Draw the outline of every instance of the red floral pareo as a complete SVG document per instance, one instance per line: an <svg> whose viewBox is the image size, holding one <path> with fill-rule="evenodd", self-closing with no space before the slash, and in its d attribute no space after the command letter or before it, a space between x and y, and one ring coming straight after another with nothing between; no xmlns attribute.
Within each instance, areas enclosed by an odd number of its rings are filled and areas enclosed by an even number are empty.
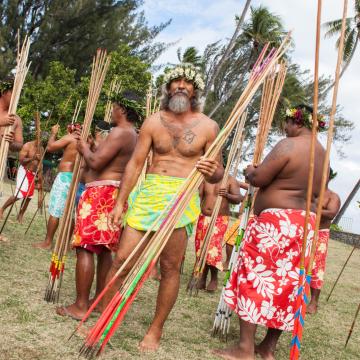
<svg viewBox="0 0 360 360"><path fill-rule="evenodd" d="M298 289L300 256L301 250L305 212L301 210L283 209L269 209L264 211L259 215L250 220L242 243L238 261L231 275L229 283L225 291L225 301L238 315L243 320L255 324L263 325L269 328L291 331L293 327L294 317L294 308ZM306 251L306 265L309 258L315 220L315 214L311 214L309 225L309 232Z"/></svg>
<svg viewBox="0 0 360 360"><path fill-rule="evenodd" d="M321 289L323 285L324 281L324 277L326 265L326 261L328 250L328 244L330 232L329 229L323 229L319 230L318 239L316 246L316 251L315 256L312 273L312 277L310 287L316 289Z"/></svg>
<svg viewBox="0 0 360 360"><path fill-rule="evenodd" d="M216 220L214 229L212 237L210 241L209 249L206 264L212 266L217 267L221 271L223 270L222 257L222 247L223 239L227 229L229 221L229 216L218 216ZM207 217L201 214L198 220L196 233L195 238L195 245L196 255L199 255L202 243L206 234L207 229L210 221L210 217Z"/></svg>
<svg viewBox="0 0 360 360"><path fill-rule="evenodd" d="M73 239L73 246L94 245L105 245L113 250L115 249L120 237L121 229L117 228L114 230L110 229L108 223L108 214L113 210L118 191L118 187L110 185L104 185L102 186L95 186L87 188L82 194L77 209L77 216Z"/></svg>

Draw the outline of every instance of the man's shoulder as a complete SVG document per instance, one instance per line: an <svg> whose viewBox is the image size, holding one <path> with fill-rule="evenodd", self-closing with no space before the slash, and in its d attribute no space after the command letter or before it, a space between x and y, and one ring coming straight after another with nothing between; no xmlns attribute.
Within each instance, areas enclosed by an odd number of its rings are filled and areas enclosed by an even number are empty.
<svg viewBox="0 0 360 360"><path fill-rule="evenodd" d="M124 137L128 138L129 137L136 136L136 133L134 128L126 127L121 127L117 126L112 128L108 136L111 138L119 138Z"/></svg>
<svg viewBox="0 0 360 360"><path fill-rule="evenodd" d="M216 137L219 132L219 128L220 130L218 123L206 115L200 112L198 116L200 121L199 125L203 128L205 134L213 139L214 138Z"/></svg>
<svg viewBox="0 0 360 360"><path fill-rule="evenodd" d="M31 148L35 147L35 141L31 141L24 143L23 148L27 149L31 149Z"/></svg>

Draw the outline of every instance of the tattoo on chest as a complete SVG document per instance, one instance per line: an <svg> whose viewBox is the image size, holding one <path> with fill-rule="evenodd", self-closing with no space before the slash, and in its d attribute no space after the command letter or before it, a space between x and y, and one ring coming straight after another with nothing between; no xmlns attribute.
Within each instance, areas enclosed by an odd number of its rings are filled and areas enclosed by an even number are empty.
<svg viewBox="0 0 360 360"><path fill-rule="evenodd" d="M197 136L191 129L195 127L199 124L200 120L195 120L190 124L184 126L180 126L173 124L172 124L167 121L160 115L160 120L162 125L166 128L168 132L172 137L172 144L174 148L178 147L181 141L181 140L188 144L192 144L196 137Z"/></svg>

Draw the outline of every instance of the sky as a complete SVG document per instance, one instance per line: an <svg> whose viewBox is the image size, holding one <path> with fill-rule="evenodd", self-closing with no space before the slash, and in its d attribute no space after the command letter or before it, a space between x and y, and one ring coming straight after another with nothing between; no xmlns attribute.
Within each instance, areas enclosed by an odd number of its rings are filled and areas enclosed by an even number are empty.
<svg viewBox="0 0 360 360"><path fill-rule="evenodd" d="M177 51L179 47L183 49L193 45L202 52L207 44L220 40L224 42L231 36L235 28L235 14L240 15L244 6L245 0L224 0L220 1L212 0L145 0L143 7L147 20L151 26L172 19L172 23L159 35L158 40L176 44L170 48L157 60L157 64L170 63L177 63ZM338 174L329 187L339 194L343 203L360 176L360 153L359 149L360 127L359 84L360 74L360 59L359 50L340 82L338 97L338 104L342 105L345 118L354 122L355 128L352 134L352 140L342 148L346 158L341 158L333 146L331 156L331 165ZM252 6L264 5L269 8L271 12L281 17L287 30L293 30L293 35L295 47L292 57L293 61L299 64L303 70L309 69L313 72L315 52L315 34L317 1L279 0L252 0ZM334 38L326 39L322 36L320 51L320 74L334 76L337 57ZM341 18L343 9L341 0L323 0L322 23L336 19ZM356 203L356 199L360 200L360 191L349 207L344 216L350 219L347 224L353 232L360 233L360 210ZM349 3L348 15L353 16L352 0ZM325 31L321 30L324 36Z"/></svg>

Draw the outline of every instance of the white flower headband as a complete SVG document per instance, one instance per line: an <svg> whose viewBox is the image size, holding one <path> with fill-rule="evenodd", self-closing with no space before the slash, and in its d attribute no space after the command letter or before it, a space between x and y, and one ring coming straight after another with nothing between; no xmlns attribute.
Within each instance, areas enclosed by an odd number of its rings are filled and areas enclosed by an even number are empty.
<svg viewBox="0 0 360 360"><path fill-rule="evenodd" d="M199 89L199 90L203 91L205 87L205 84L199 72L194 65L190 64L182 64L175 67L175 68L168 72L164 75L164 84L168 84L173 80L180 78L184 78L188 81L193 83L195 88Z"/></svg>

